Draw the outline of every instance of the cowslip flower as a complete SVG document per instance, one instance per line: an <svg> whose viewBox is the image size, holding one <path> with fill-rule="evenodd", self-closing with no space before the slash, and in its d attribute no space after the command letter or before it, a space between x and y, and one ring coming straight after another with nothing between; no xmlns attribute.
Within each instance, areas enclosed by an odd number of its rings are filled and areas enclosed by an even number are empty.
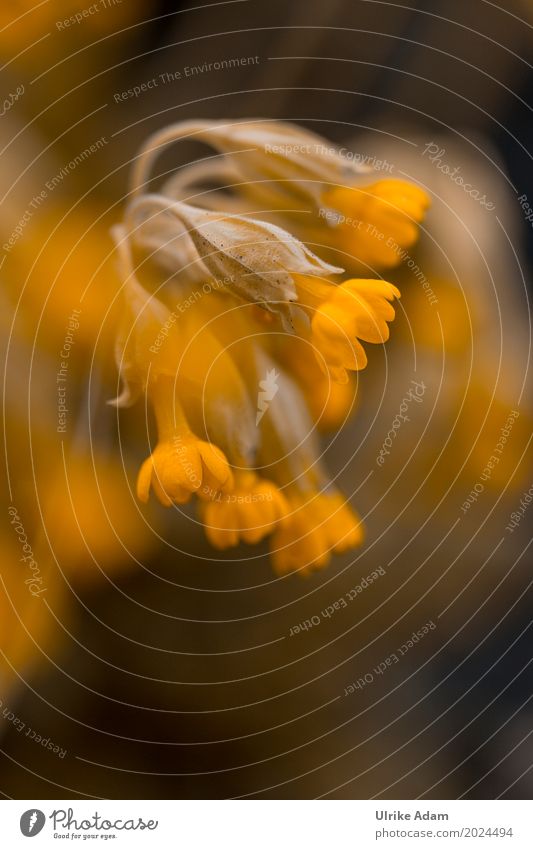
<svg viewBox="0 0 533 849"><path fill-rule="evenodd" d="M313 137L311 155L295 147L312 141L297 128L276 123L267 128L260 121L229 126L202 122L171 128L146 144L137 161L123 225L114 229L126 306L116 350L123 386L116 403L124 407L144 395L154 414L158 433L157 444L138 472L137 495L145 503L152 489L163 506L187 503L194 495L208 540L218 550L269 539L274 567L279 575L294 571L305 574L328 563L332 555L361 545L364 536L361 520L329 476L322 462L317 430L342 426L354 407L355 387L348 373L365 368L368 357L361 343L385 343L399 290L381 279L342 279L343 269L324 259L284 227L238 209L240 194L234 195L231 211L224 210L218 197L217 208L205 208L179 195L187 182L186 167L157 194L146 190L150 170L161 148L178 137L194 134L221 150L218 173L230 162L229 174L241 168L240 176L259 179L266 169L275 194L297 193L303 204L311 195L316 208L337 179L360 173L331 148L323 150L320 137ZM155 272L150 292L142 280L146 264ZM316 216L324 238L331 227ZM190 168L197 175L198 162Z"/></svg>
<svg viewBox="0 0 533 849"><path fill-rule="evenodd" d="M324 363L333 380L342 383L347 381L346 369L359 370L366 366L367 357L358 339L373 343L384 342L388 337L387 321L394 319L394 310L389 301L400 294L397 288L383 281L349 280L340 285L332 283L325 275L338 275L342 270L323 261L289 233L276 226L243 216L229 215L201 210L179 202L169 202L163 198L148 196L143 202L143 211L153 206L155 216L161 212L174 214L184 224L203 264L215 279L222 277L234 281L232 289L243 297L279 314L286 328L292 330L294 326L294 305L305 311L311 322L311 339L320 362ZM140 204L135 201L132 214L133 220Z"/></svg>
<svg viewBox="0 0 533 849"><path fill-rule="evenodd" d="M220 495L202 506L201 513L206 529L206 536L215 548L223 549L237 545L240 540L253 544L258 542L273 531L278 525L282 525L289 512L289 506L285 497L273 483L260 477L252 471L236 473L236 487L229 493Z"/></svg>
<svg viewBox="0 0 533 849"><path fill-rule="evenodd" d="M339 249L354 256L360 264L369 267L392 267L400 262L403 252L417 241L419 233L419 225L425 216L430 200L422 189L404 180L394 179L381 179L373 183L363 186L335 186L325 192L322 197L325 208L321 212L336 235L335 241Z"/></svg>
<svg viewBox="0 0 533 849"><path fill-rule="evenodd" d="M278 523L270 539L271 558L275 571L279 574L296 571L304 575L329 564L332 553L339 553L362 544L364 536L361 520L340 491L332 482L320 458L320 448L304 397L299 391L292 377L280 375L279 390L262 422L262 442L259 458L282 485L288 509L282 521Z"/></svg>
<svg viewBox="0 0 533 849"><path fill-rule="evenodd" d="M160 152L172 142L185 138L203 141L225 155L223 161L216 157L201 165L199 177L228 182L228 161L232 167L229 173L232 190L253 199L275 203L280 216L296 209L314 212L314 224L293 215L290 222L299 231L305 230L317 244L327 245L344 256L343 262L366 268L390 268L401 262L404 251L415 243L430 202L426 191L406 180L386 177L376 179L378 172L358 162L357 157L345 149L341 151L317 135L294 125L265 120L228 122L220 121L192 121L175 124L153 135L141 151L134 170L132 191L137 192L148 183L151 169ZM190 179L185 168L182 176L167 182L164 192L177 199L191 193L197 176L192 170ZM216 195L211 193L201 199L208 205L215 202Z"/></svg>
<svg viewBox="0 0 533 849"><path fill-rule="evenodd" d="M176 391L176 377L183 354L182 346L173 333L159 350L155 345L161 327L167 325L171 317L168 308L155 297L150 297L134 276L123 230L115 231L125 282L126 301L128 306L117 348L117 361L124 386L122 392L113 403L117 406L127 406L134 402L141 392L145 392L154 412L157 424L158 442L154 450L141 467L137 482L137 495L141 501L147 502L151 487L163 506L186 503L193 492L216 493L233 487L232 474L223 451L194 434Z"/></svg>
<svg viewBox="0 0 533 849"><path fill-rule="evenodd" d="M162 377L150 382L148 393L157 422L158 442L153 452L142 464L137 481L137 494L140 501L148 502L150 487L164 507L173 503L184 504L190 499L192 492L204 497L233 488L233 477L227 459L219 448L197 437L191 430L182 407L175 395L172 381Z"/></svg>
<svg viewBox="0 0 533 849"><path fill-rule="evenodd" d="M271 546L273 566L277 573L282 574L293 571L299 571L303 575L309 574L312 570L326 566L330 561L332 552L339 553L358 546L362 543L364 536L361 520L347 503L339 492L332 488L323 493L315 493L308 498L295 494L288 499L292 513L291 520L278 528L272 539Z"/></svg>
<svg viewBox="0 0 533 849"><path fill-rule="evenodd" d="M304 278L297 278L297 288L301 301L311 313L311 338L319 364L326 370L334 381L345 384L348 380L347 370L359 371L367 366L367 355L359 340L371 343L383 343L389 338L388 322L394 320L395 312L390 301L401 296L399 290L390 283L379 280L349 280L336 287Z"/></svg>
<svg viewBox="0 0 533 849"><path fill-rule="evenodd" d="M151 455L146 459L141 467L137 481L137 494L140 501L147 503L151 486L163 506L169 506L173 503L182 504L187 502L194 491L200 496L204 493L214 493L232 486L232 474L226 458L216 446L199 439L189 432L177 434L174 439L161 438Z"/></svg>

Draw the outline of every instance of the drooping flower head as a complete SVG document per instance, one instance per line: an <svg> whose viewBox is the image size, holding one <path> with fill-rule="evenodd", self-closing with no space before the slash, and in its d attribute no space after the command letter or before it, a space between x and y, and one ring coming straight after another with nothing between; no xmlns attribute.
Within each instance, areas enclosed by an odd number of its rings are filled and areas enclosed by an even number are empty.
<svg viewBox="0 0 533 849"><path fill-rule="evenodd" d="M134 169L131 197L121 226L114 229L126 306L117 344L117 360L123 385L115 404L125 406L144 396L156 416L157 440L138 475L137 495L144 503L152 490L162 505L179 507L195 496L209 542L218 550L269 538L274 566L279 575L295 570L304 574L329 562L331 555L362 544L362 522L329 477L321 461L317 429L342 426L354 407L355 387L348 374L365 368L368 354L361 343L385 343L399 290L392 284L372 277L342 279L344 268L325 259L285 227L288 206L314 209L312 229L321 231L318 243L335 247L331 224L317 213L323 203L342 209L361 200L367 220L379 225L393 244L411 244L427 202L419 189L401 181L361 184L367 176L318 137L279 122L240 122L232 126L217 122L186 122L159 133L144 146ZM214 146L221 154L205 171L198 163L170 178L159 193L149 191L150 170L160 151L171 141L192 135ZM233 194L215 190L201 193L201 205L189 192L200 172L211 180L216 173L232 180ZM371 241L353 242L359 264L393 264L382 254L374 256ZM251 202L269 197L272 215L251 214ZM338 193L347 180L346 196Z"/></svg>
<svg viewBox="0 0 533 849"><path fill-rule="evenodd" d="M211 158L198 169L185 170L167 182L166 193L170 196L185 196L192 191L199 178L221 180L257 208L257 202L268 201L282 222L287 220L287 213L300 209L313 215L292 215L290 219L298 234L343 253L343 264L372 271L392 267L401 263L403 252L417 241L420 225L429 206L429 197L425 191L407 180L385 176L360 162L349 150L337 148L316 134L292 124L262 120L229 122L219 121L183 122L164 129L148 139L134 171L133 192L141 190L148 180L150 169L161 150L176 139L190 138L204 142L222 153L223 158Z"/></svg>

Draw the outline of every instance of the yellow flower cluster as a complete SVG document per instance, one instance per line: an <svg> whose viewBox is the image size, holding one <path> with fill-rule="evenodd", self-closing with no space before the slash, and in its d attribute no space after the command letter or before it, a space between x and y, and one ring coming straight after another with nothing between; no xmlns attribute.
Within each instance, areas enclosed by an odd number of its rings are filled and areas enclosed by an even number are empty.
<svg viewBox="0 0 533 849"><path fill-rule="evenodd" d="M166 129L148 141L136 160L130 197L122 224L113 227L125 304L116 350L122 388L115 403L124 407L145 396L154 412L158 441L138 474L137 496L146 503L151 489L163 506L183 505L196 495L208 539L219 550L269 537L274 568L280 574L296 570L303 574L328 564L331 554L358 546L364 538L361 521L330 479L321 461L316 431L341 427L354 405L353 373L367 366L367 354L362 343L385 343L399 290L379 277L380 268L390 267L416 238L428 201L423 190L396 179L377 181L348 163L320 138L292 125L262 121L228 125L217 122L186 122ZM155 194L148 185L156 158L170 141L194 137L213 146L219 155L179 170ZM327 261L305 243L305 226L287 228L288 209L313 222L308 233L319 232ZM339 279L344 267L366 266L364 279ZM321 212L334 209L338 226ZM356 218L365 225L351 228L345 222ZM267 200L269 213L254 214Z"/></svg>

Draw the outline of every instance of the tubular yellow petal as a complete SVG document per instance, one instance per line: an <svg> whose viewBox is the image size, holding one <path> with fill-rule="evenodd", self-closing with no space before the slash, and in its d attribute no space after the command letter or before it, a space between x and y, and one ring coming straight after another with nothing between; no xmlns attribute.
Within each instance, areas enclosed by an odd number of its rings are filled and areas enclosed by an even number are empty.
<svg viewBox="0 0 533 849"><path fill-rule="evenodd" d="M418 225L423 219L429 204L429 198L423 190L406 181L386 178L370 185L357 187L333 187L323 194L323 202L339 212L340 219L336 228L340 242L361 263L373 266L390 267L398 264L401 259L401 250L411 246L418 237Z"/></svg>
<svg viewBox="0 0 533 849"><path fill-rule="evenodd" d="M384 281L362 280L350 280L338 286L331 286L329 299L317 309L311 321L312 341L317 349L317 359L322 368L326 368L332 378L345 383L347 378L344 370L361 370L367 366L367 356L358 339L372 343L380 343L388 340L389 332L387 322L394 319L395 311L389 301L401 294L395 287Z"/></svg>
<svg viewBox="0 0 533 849"><path fill-rule="evenodd" d="M174 501L167 494L164 490L158 478L154 474L151 481L153 490L157 498L164 507L170 507ZM178 503L182 503L181 501Z"/></svg>
<svg viewBox="0 0 533 849"><path fill-rule="evenodd" d="M208 539L219 547L228 547L242 541L253 544L272 532L277 525L282 522L289 509L285 498L275 485L250 472L237 472L235 476L235 488L231 493L221 494L214 500L202 505L201 514Z"/></svg>
<svg viewBox="0 0 533 849"><path fill-rule="evenodd" d="M363 532L361 522L337 491L326 494L315 493L305 499L298 495L294 495L289 499L292 510L289 523L276 531L271 542L272 557L275 570L281 575L294 570L306 575L313 569L322 567L328 564L332 551L339 552L359 546L363 540Z"/></svg>
<svg viewBox="0 0 533 849"><path fill-rule="evenodd" d="M207 470L215 480L219 482L220 487L224 486L230 482L232 475L228 462L224 454L218 447L206 442L199 442L198 445L199 454L206 468L204 476Z"/></svg>
<svg viewBox="0 0 533 849"><path fill-rule="evenodd" d="M169 506L173 503L187 503L191 493L199 493L201 486L208 497L215 497L223 487L227 486L231 476L229 466L222 452L209 444L197 439L192 433L178 435L173 439L159 442L150 458L144 462L139 475L137 486L137 493L140 500L147 501L150 483L156 495L164 506ZM211 468L202 460L204 456L208 457Z"/></svg>

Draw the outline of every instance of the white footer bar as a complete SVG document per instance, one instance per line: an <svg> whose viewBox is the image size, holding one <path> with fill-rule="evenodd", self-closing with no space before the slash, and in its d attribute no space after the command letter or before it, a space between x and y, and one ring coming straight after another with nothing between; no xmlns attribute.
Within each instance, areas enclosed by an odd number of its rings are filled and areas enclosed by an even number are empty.
<svg viewBox="0 0 533 849"><path fill-rule="evenodd" d="M109 800L55 801L6 801L0 802L0 847L32 846L37 847L82 845L128 847L183 847L189 849L335 849L378 847L405 847L409 849L443 849L450 847L533 848L533 826L530 801L369 801L365 800L313 801L257 800L237 801Z"/></svg>

